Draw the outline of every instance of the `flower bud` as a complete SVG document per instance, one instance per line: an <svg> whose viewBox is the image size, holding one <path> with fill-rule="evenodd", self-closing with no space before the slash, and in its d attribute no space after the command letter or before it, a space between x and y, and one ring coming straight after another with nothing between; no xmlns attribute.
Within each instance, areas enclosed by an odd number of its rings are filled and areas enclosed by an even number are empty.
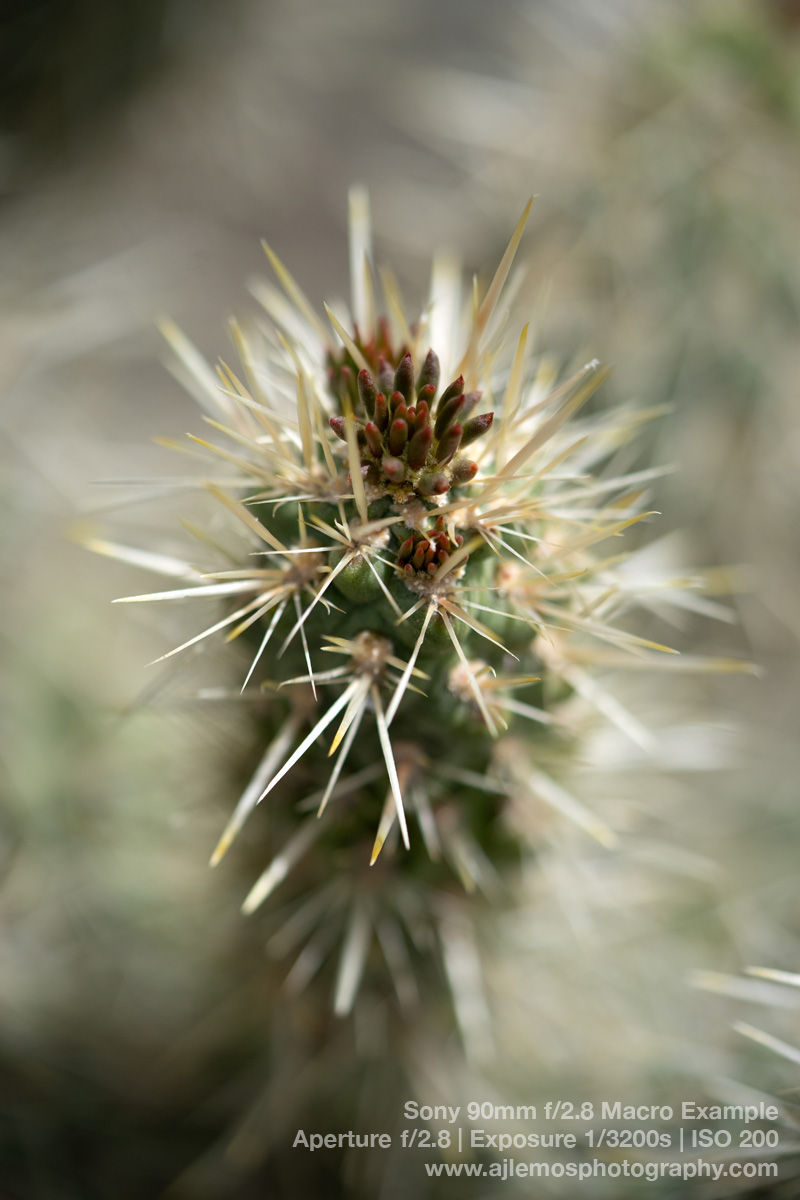
<svg viewBox="0 0 800 1200"><path fill-rule="evenodd" d="M380 391L376 397L375 403L374 420L380 431L384 432L388 426L389 420L389 412L388 403L385 395Z"/></svg>
<svg viewBox="0 0 800 1200"><path fill-rule="evenodd" d="M453 465L451 469L451 481L453 486L462 486L472 481L475 477L478 471L478 465L473 461L465 459L459 459Z"/></svg>
<svg viewBox="0 0 800 1200"><path fill-rule="evenodd" d="M370 372L365 369L359 372L358 379L358 391L368 419L372 419L374 415L375 402L377 394L377 388L374 380Z"/></svg>
<svg viewBox="0 0 800 1200"><path fill-rule="evenodd" d="M455 397L463 393L465 384L463 375L461 375L447 387L440 397L437 411L441 411L442 407L449 401Z"/></svg>
<svg viewBox="0 0 800 1200"><path fill-rule="evenodd" d="M412 359L410 353L406 353L400 361L394 375L394 389L402 394L407 404L411 403L414 396L414 369Z"/></svg>
<svg viewBox="0 0 800 1200"><path fill-rule="evenodd" d="M398 561L403 562L411 557L415 547L415 539L413 533L400 545L398 552Z"/></svg>
<svg viewBox="0 0 800 1200"><path fill-rule="evenodd" d="M465 398L461 393L449 399L445 405L439 404L438 413L434 428L434 434L437 439L441 438L450 425L454 423L459 417L465 403Z"/></svg>
<svg viewBox="0 0 800 1200"><path fill-rule="evenodd" d="M397 484L402 483L405 478L406 471L406 467L402 460L396 457L389 456L385 456L382 461L382 467L384 474L390 483Z"/></svg>
<svg viewBox="0 0 800 1200"><path fill-rule="evenodd" d="M381 434L377 425L373 422L368 422L365 428L366 443L370 451L375 457L380 458L383 453L383 448Z"/></svg>
<svg viewBox="0 0 800 1200"><path fill-rule="evenodd" d="M430 410L431 405L435 394L435 389L431 384L420 389L417 402L417 411L419 412L423 404L426 410Z"/></svg>
<svg viewBox="0 0 800 1200"><path fill-rule="evenodd" d="M440 495L449 490L450 483L445 474L441 472L431 472L421 476L416 486L418 491L424 495Z"/></svg>
<svg viewBox="0 0 800 1200"><path fill-rule="evenodd" d="M409 442L406 456L409 468L413 470L418 470L424 466L432 443L433 432L430 426L426 425L415 433Z"/></svg>
<svg viewBox="0 0 800 1200"><path fill-rule="evenodd" d="M493 423L493 419L494 413L490 413L482 414L465 422L460 446L465 447L489 431Z"/></svg>
<svg viewBox="0 0 800 1200"><path fill-rule="evenodd" d="M463 427L459 424L455 424L445 432L438 444L435 456L437 462L443 465L447 464L455 455L459 448L462 439Z"/></svg>
<svg viewBox="0 0 800 1200"><path fill-rule="evenodd" d="M401 455L408 439L408 425L406 421L402 419L395 419L390 428L388 439L388 446L391 454L395 456Z"/></svg>
<svg viewBox="0 0 800 1200"><path fill-rule="evenodd" d="M435 395L436 388L438 387L440 375L440 365L439 360L433 349L430 349L426 357L420 372L419 381L419 394L424 389L431 387L432 389L431 396Z"/></svg>

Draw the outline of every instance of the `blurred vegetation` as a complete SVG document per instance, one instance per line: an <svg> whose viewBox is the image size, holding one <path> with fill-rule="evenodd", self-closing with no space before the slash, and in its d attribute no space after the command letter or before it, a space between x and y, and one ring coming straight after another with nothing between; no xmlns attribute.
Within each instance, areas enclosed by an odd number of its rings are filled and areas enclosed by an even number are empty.
<svg viewBox="0 0 800 1200"><path fill-rule="evenodd" d="M619 395L674 407L674 416L659 424L664 440L657 456L682 463L668 493L670 525L691 525L699 543L700 556L734 562L751 561L771 579L763 594L796 632L789 601L798 580L779 549L800 506L794 430L794 383L800 363L796 333L800 308L800 249L796 235L796 198L800 184L800 41L755 4L687 6L685 17L653 37L639 38L637 48L598 92L589 125L576 134L572 171L555 193L544 196L541 268L557 275L547 341L601 354L618 366L611 385ZM763 621L755 635L775 641Z"/></svg>
<svg viewBox="0 0 800 1200"><path fill-rule="evenodd" d="M42 169L64 162L87 135L111 124L123 106L144 82L173 63L219 11L219 0L5 0L0 9L0 191L20 186Z"/></svg>
<svg viewBox="0 0 800 1200"><path fill-rule="evenodd" d="M119 712L145 682L136 667L152 656L153 635L96 616L108 599L131 589L124 574L86 567L61 544L13 443L7 447L1 552L5 591L17 597L5 608L2 808L0 807L0 928L4 958L0 1033L0 1193L4 1200L138 1200L182 1178L173 1195L192 1199L338 1194L341 1161L326 1157L290 1170L283 1147L298 1112L327 1126L336 1107L343 1122L381 1092L375 1078L352 1078L353 1044L346 1033L332 1039L325 1018L302 1004L289 1015L274 1001L282 973L263 958L262 935L237 915L253 861L245 854L240 876L207 874L206 862L244 757L253 754L246 735L220 729L216 715L199 720L208 745L198 754L198 724L180 705L121 720ZM656 456L685 464L664 506L670 525L690 524L699 558L754 563L763 608L745 608L748 632L775 667L768 703L753 684L750 715L773 728L764 732L761 764L746 773L724 827L700 829L705 848L718 842L738 883L718 909L719 924L733 929L745 956L793 965L799 932L789 922L778 934L768 920L769 908L788 915L797 901L792 868L798 837L793 779L796 648L791 639L800 633L800 568L789 549L800 512L799 441L796 429L800 247L797 237L797 196L800 195L800 52L790 4L690 5L655 36L620 50L604 74L568 88L584 88L581 129L560 149L571 170L523 167L540 195L535 264L541 276L557 275L541 339L578 357L596 353L617 363L616 395L675 405ZM53 162L166 61L188 19L167 0L34 0L4 5L0 16L0 187L16 186L32 163ZM245 1153L238 1168L223 1150L245 1114L253 1113L257 1151ZM746 914L755 857L763 917ZM680 918L701 941L709 921ZM509 172L485 172L482 189ZM684 818L702 806L688 798Z"/></svg>

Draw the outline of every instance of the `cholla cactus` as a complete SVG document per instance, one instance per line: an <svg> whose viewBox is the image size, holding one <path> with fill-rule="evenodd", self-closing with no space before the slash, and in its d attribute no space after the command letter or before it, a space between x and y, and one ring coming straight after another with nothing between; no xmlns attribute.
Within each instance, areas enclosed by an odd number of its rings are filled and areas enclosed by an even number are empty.
<svg viewBox="0 0 800 1200"><path fill-rule="evenodd" d="M637 570L638 555L609 548L609 540L643 519L646 486L660 471L626 467L627 443L648 414L628 408L577 417L608 372L594 361L560 384L547 360L530 363L526 325L511 356L502 352L511 270L530 207L525 210L485 296L475 286L462 305L459 274L448 259L434 262L430 302L417 322L407 320L393 275L382 272L385 316L376 316L368 208L362 192L351 196L352 313L328 311L333 334L271 249L264 247L282 288L257 287L269 322L233 328L244 378L222 363L216 376L172 324L164 328L219 443L192 436L221 517L251 543L231 550L227 561L195 562L96 541L94 548L181 580L179 588L125 599L132 601L219 598L231 608L164 658L222 634L250 646L244 695L266 696L263 757L210 858L217 865L261 800L279 848L243 902L252 914L280 886L292 901L270 947L294 956L288 986L303 987L329 958L338 961L331 989L336 1013L349 1013L362 986L387 972L401 1007L413 1006L439 976L430 956L441 960L463 1033L480 1028L480 984L469 907L459 907L464 893L501 896L552 820L573 822L606 846L618 840L612 822L566 787L564 766L582 755L574 703L593 708L647 753L654 747L651 733L606 687L601 671L704 664L620 626L630 609L709 606L694 595L701 578ZM222 487L215 474L221 462L234 471Z"/></svg>

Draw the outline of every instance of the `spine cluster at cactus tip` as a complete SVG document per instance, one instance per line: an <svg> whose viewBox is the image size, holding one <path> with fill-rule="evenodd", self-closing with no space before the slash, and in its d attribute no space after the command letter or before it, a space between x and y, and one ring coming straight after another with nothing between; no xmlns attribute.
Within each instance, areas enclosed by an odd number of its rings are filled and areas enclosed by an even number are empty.
<svg viewBox="0 0 800 1200"><path fill-rule="evenodd" d="M263 737L263 756L211 857L218 863L258 804L274 854L243 903L249 913L280 887L291 915L272 936L273 949L295 956L288 983L300 988L330 961L336 1012L347 1013L366 977L390 979L401 1004L415 1004L425 983L420 961L436 953L450 977L464 974L465 927L452 917L465 892L497 896L537 849L537 829L568 820L608 847L618 840L613 826L570 790L563 766L573 757L577 734L566 714L576 698L647 752L652 734L604 685L605 672L675 661L673 650L624 629L628 610L672 603L691 608L697 578L637 576L635 553L623 554L615 538L645 515L646 489L659 470L630 470L627 443L648 415L633 408L579 412L607 373L594 361L560 382L550 361L529 345L527 324L505 348L505 327L523 272L512 270L530 203L488 288L464 287L451 257L434 259L429 301L418 318L409 321L393 274L374 275L368 206L362 191L351 194L351 302L318 312L269 246L264 246L280 287L261 282L252 288L266 316L230 326L242 367L212 369L173 324L163 325L187 384L202 406L209 433L191 437L192 452L207 462L205 487L219 507L215 531L183 559L97 540L93 548L178 580L170 590L125 598L130 601L212 599L223 611L164 658L223 635L249 648L242 673ZM227 559L219 549L220 523L231 528Z"/></svg>

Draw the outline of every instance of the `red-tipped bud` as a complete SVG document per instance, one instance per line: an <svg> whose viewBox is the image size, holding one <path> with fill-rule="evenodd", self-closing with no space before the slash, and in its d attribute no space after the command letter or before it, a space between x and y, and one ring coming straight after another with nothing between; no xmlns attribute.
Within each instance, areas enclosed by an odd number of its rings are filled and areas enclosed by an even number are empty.
<svg viewBox="0 0 800 1200"><path fill-rule="evenodd" d="M422 404L429 410L432 404L435 393L435 388L431 385L429 385L420 389L417 402L417 410L419 411Z"/></svg>
<svg viewBox="0 0 800 1200"><path fill-rule="evenodd" d="M417 546L411 559L411 564L416 570L420 570L426 562L426 554L429 548L429 544L422 540Z"/></svg>
<svg viewBox="0 0 800 1200"><path fill-rule="evenodd" d="M377 426L382 433L387 429L389 421L389 412L388 403L385 395L381 391L376 395L374 415L374 421Z"/></svg>
<svg viewBox="0 0 800 1200"><path fill-rule="evenodd" d="M329 418L329 423L337 437L346 442L347 438L346 431L346 425L345 418L341 416L333 416Z"/></svg>
<svg viewBox="0 0 800 1200"><path fill-rule="evenodd" d="M399 406L404 403L404 397L399 391L395 391L390 395L389 402L390 413L394 414Z"/></svg>
<svg viewBox="0 0 800 1200"><path fill-rule="evenodd" d="M430 348L420 372L419 383L419 395L424 390L428 388L432 388L431 397L434 395L439 383L440 375L440 366L438 358L432 349Z"/></svg>
<svg viewBox="0 0 800 1200"><path fill-rule="evenodd" d="M375 402L377 394L377 387L373 378L369 371L365 369L359 372L358 377L358 391L368 419L372 419L374 415Z"/></svg>
<svg viewBox="0 0 800 1200"><path fill-rule="evenodd" d="M383 448L381 434L377 425L373 422L368 422L365 427L364 431L367 445L370 451L375 457L380 458L383 453Z"/></svg>
<svg viewBox="0 0 800 1200"><path fill-rule="evenodd" d="M415 571L411 563L407 563L404 568L404 572L407 576L412 577L415 575Z"/></svg>
<svg viewBox="0 0 800 1200"><path fill-rule="evenodd" d="M402 562L411 557L411 555L414 550L414 537L412 533L401 545L398 551L398 559Z"/></svg>
<svg viewBox="0 0 800 1200"><path fill-rule="evenodd" d="M401 401L393 412L394 419L400 419L408 422L408 408L405 403L406 402Z"/></svg>
<svg viewBox="0 0 800 1200"><path fill-rule="evenodd" d="M486 434L493 424L493 418L494 414L490 412L470 419L464 425L461 446L465 447L474 441Z"/></svg>
<svg viewBox="0 0 800 1200"><path fill-rule="evenodd" d="M396 457L387 456L382 459L382 466L383 472L390 483L397 484L402 483L405 477L406 469L405 465L402 460Z"/></svg>
<svg viewBox="0 0 800 1200"><path fill-rule="evenodd" d="M442 465L446 465L455 455L459 448L462 439L463 429L460 424L455 424L445 432L438 444L435 457L437 461Z"/></svg>
<svg viewBox="0 0 800 1200"><path fill-rule="evenodd" d="M443 406L454 397L459 396L463 393L465 384L463 375L461 375L447 387L442 394L439 400L438 411L441 412Z"/></svg>
<svg viewBox="0 0 800 1200"><path fill-rule="evenodd" d="M420 470L426 462L432 441L433 433L431 427L427 425L415 433L408 444L407 457L408 466L412 470Z"/></svg>
<svg viewBox="0 0 800 1200"><path fill-rule="evenodd" d="M445 493L450 488L450 483L446 476L441 472L432 472L421 476L417 484L417 490L424 495L440 495Z"/></svg>
<svg viewBox="0 0 800 1200"><path fill-rule="evenodd" d="M426 426L429 422L429 407L428 403L425 399L420 398L416 406L415 428L418 430Z"/></svg>
<svg viewBox="0 0 800 1200"><path fill-rule="evenodd" d="M399 456L404 450L408 437L408 426L406 421L402 419L395 419L392 423L389 431L388 440L389 453L395 456Z"/></svg>
<svg viewBox="0 0 800 1200"><path fill-rule="evenodd" d="M414 368L410 353L406 353L401 359L395 372L394 379L394 388L402 394L407 403L411 403L414 396Z"/></svg>
<svg viewBox="0 0 800 1200"><path fill-rule="evenodd" d="M474 479L478 471L478 466L475 462L464 459L460 459L454 463L451 469L451 478L453 486L462 486Z"/></svg>
<svg viewBox="0 0 800 1200"><path fill-rule="evenodd" d="M448 400L443 406L440 402L438 413L434 428L434 434L437 439L441 438L450 425L451 425L459 418L465 402L465 397L460 394Z"/></svg>

